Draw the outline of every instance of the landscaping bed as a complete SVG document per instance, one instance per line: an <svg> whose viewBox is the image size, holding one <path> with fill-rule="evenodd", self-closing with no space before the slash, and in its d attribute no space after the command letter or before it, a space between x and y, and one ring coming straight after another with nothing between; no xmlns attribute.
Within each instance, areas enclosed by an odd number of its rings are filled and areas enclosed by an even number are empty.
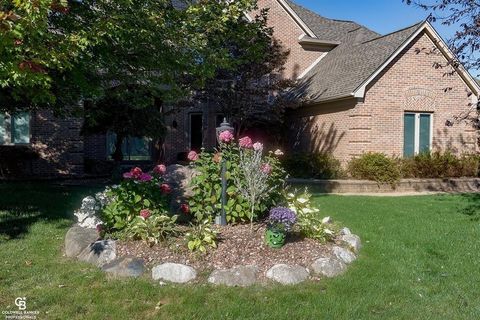
<svg viewBox="0 0 480 320"><path fill-rule="evenodd" d="M131 241L117 241L117 255L122 256L135 256L143 259L149 269L158 264L170 262L185 264L194 268L200 273L209 272L215 269L228 269L240 265L253 265L257 266L260 278L264 280L266 271L276 264L299 265L308 268L314 261L320 257L331 254L333 243L322 244L315 240L302 237L297 234L292 234L285 245L279 249L270 248L265 243L264 237L266 226L262 224L255 224L252 229L247 225L215 226L220 235L217 249L202 255L190 252L185 246L181 239L167 243L163 243L150 247L145 242Z"/></svg>

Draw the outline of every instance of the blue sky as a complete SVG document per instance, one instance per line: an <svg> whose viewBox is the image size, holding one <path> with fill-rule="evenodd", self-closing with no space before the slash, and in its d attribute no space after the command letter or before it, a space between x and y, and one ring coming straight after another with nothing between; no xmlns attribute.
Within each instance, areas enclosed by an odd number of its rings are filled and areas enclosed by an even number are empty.
<svg viewBox="0 0 480 320"><path fill-rule="evenodd" d="M293 0L297 3L325 17L344 20L353 20L379 33L384 34L412 25L426 18L429 14L422 9L404 4L401 0L305 0ZM435 27L442 37L446 40L453 34L455 28L449 28L437 23Z"/></svg>

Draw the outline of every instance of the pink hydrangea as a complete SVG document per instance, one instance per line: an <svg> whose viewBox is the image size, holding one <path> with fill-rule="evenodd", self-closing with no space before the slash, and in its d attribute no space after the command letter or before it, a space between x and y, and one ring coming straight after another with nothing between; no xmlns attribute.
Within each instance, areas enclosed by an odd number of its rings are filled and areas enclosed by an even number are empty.
<svg viewBox="0 0 480 320"><path fill-rule="evenodd" d="M263 144L259 142L257 142L253 144L253 148L255 151L259 151L263 150Z"/></svg>
<svg viewBox="0 0 480 320"><path fill-rule="evenodd" d="M133 178L137 179L140 178L140 177L143 173L142 169L138 167L134 167L136 168L133 168L130 172Z"/></svg>
<svg viewBox="0 0 480 320"><path fill-rule="evenodd" d="M239 143L240 147L248 149L251 149L253 147L253 143L250 137L246 136L240 139L239 138Z"/></svg>
<svg viewBox="0 0 480 320"><path fill-rule="evenodd" d="M160 164L160 165L155 166L153 170L154 173L162 175L166 173L166 169L167 170L165 165L164 164Z"/></svg>
<svg viewBox="0 0 480 320"><path fill-rule="evenodd" d="M163 193L167 194L171 193L172 190L171 189L170 185L169 185L165 183L164 183L160 185L160 188Z"/></svg>
<svg viewBox="0 0 480 320"><path fill-rule="evenodd" d="M180 209L184 214L188 214L190 211L189 205L184 203L182 205L181 203Z"/></svg>
<svg viewBox="0 0 480 320"><path fill-rule="evenodd" d="M199 157L198 153L192 150L192 151L189 152L187 156L188 160L193 161L195 161L199 159Z"/></svg>
<svg viewBox="0 0 480 320"><path fill-rule="evenodd" d="M233 133L227 130L222 132L221 132L219 136L219 140L224 143L229 143L234 140L234 138Z"/></svg>
<svg viewBox="0 0 480 320"><path fill-rule="evenodd" d="M126 172L123 174L123 178L126 179L132 179L133 177L132 173L130 172Z"/></svg>
<svg viewBox="0 0 480 320"><path fill-rule="evenodd" d="M145 219L149 218L151 215L151 214L150 210L146 209L142 209L140 212L140 216L144 218Z"/></svg>
<svg viewBox="0 0 480 320"><path fill-rule="evenodd" d="M266 163L262 165L261 170L262 172L266 174L270 174L272 170L272 167L267 163Z"/></svg>

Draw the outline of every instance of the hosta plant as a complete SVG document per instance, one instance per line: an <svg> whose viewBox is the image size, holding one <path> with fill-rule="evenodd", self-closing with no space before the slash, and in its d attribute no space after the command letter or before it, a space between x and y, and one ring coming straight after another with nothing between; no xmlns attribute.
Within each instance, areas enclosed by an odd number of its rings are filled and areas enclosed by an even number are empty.
<svg viewBox="0 0 480 320"><path fill-rule="evenodd" d="M176 222L177 216L170 216L156 212L151 212L145 208L132 221L123 232L126 237L135 240L142 240L152 246L171 237L178 235L179 233Z"/></svg>
<svg viewBox="0 0 480 320"><path fill-rule="evenodd" d="M205 219L196 225L192 225L190 231L185 234L185 237L187 242L187 246L190 251L195 252L205 253L209 247L212 248L217 248L217 237L218 233L213 229L212 224L210 219Z"/></svg>

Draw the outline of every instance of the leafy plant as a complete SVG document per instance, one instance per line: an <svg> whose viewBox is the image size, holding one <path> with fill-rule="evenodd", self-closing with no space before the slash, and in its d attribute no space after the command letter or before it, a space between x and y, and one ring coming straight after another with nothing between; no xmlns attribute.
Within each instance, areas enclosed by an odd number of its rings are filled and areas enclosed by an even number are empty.
<svg viewBox="0 0 480 320"><path fill-rule="evenodd" d="M290 209L296 213L297 217L296 227L302 235L308 238L314 239L323 243L329 241L333 240L337 231L337 227L332 224L328 224L324 223L322 218L319 215L320 210L311 206L311 195L306 188L303 193L293 192L286 193L286 198Z"/></svg>
<svg viewBox="0 0 480 320"><path fill-rule="evenodd" d="M160 241L164 241L172 236L176 236L179 232L177 228L176 222L178 215L170 216L156 212L153 212L151 216L145 217L139 215L134 218L124 231L125 236L134 240L142 240L146 242L151 246L158 243Z"/></svg>
<svg viewBox="0 0 480 320"><path fill-rule="evenodd" d="M217 248L217 232L212 228L211 219L205 219L196 225L193 225L190 231L185 234L185 237L187 241L187 246L190 251L194 252L198 251L202 253L206 252L208 247Z"/></svg>
<svg viewBox="0 0 480 320"><path fill-rule="evenodd" d="M112 187L107 191L107 195L111 200L101 212L101 219L107 228L119 231L127 227L142 210L147 209L152 212L167 213L167 202L168 192L163 183L163 179L160 173L147 174L142 172L141 168L135 168L124 175L125 179L117 186Z"/></svg>
<svg viewBox="0 0 480 320"><path fill-rule="evenodd" d="M480 162L480 158L476 155L472 155L466 154L458 156L448 151L443 153L439 152L425 152L410 158L402 159L401 164L402 176L410 178L434 178L457 177L465 177L467 176L474 177L478 176Z"/></svg>
<svg viewBox="0 0 480 320"><path fill-rule="evenodd" d="M340 161L334 158L331 154L323 153L298 153L285 157L282 162L285 167L285 170L292 176L296 178L306 178L329 179L335 179L343 177L344 173Z"/></svg>
<svg viewBox="0 0 480 320"><path fill-rule="evenodd" d="M249 221L251 214L251 207L248 201L240 191L239 186L244 186L244 181L239 168L240 158L240 147L234 142L227 144L223 143L217 152L211 153L203 151L197 156L192 164L198 173L191 181L193 194L189 200L190 211L197 220L202 222L205 218L217 216L221 209L221 165L222 157L226 165L227 197L227 201L225 206L227 222L232 223ZM272 153L268 153L263 159L263 163L270 165L270 174L267 182L272 191L268 196L255 203L254 216L257 216L267 211L269 208L282 201L282 190L285 183L286 174L281 165L277 157Z"/></svg>
<svg viewBox="0 0 480 320"><path fill-rule="evenodd" d="M366 153L359 157L351 160L348 166L348 169L351 176L357 179L363 179L376 181L378 183L387 183L393 186L398 182L401 176L401 173L396 161L381 153L371 153Z"/></svg>

